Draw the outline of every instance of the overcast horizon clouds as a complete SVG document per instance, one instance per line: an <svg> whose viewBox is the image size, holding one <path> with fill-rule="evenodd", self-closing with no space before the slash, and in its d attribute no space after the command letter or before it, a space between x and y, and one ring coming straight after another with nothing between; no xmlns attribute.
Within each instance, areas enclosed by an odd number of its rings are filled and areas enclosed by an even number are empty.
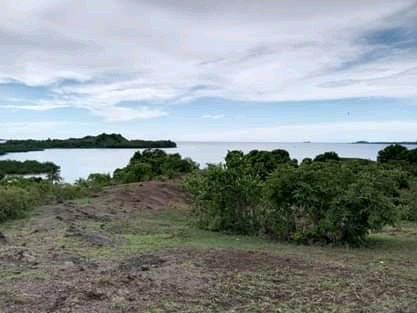
<svg viewBox="0 0 417 313"><path fill-rule="evenodd" d="M360 140L417 140L417 0L309 1L250 0L208 1L182 0L102 0L98 1L64 0L4 0L0 4L0 138L65 138L105 132L118 132L130 138L187 140L252 141L298 141L345 142Z"/></svg>

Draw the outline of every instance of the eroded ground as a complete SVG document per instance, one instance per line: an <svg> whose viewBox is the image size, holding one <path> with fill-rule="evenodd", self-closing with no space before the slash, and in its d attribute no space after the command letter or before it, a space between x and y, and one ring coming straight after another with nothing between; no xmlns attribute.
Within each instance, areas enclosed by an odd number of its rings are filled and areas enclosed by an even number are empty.
<svg viewBox="0 0 417 313"><path fill-rule="evenodd" d="M0 312L237 312L380 312L385 313L417 312L417 234L415 224L398 229L389 229L385 232L374 236L368 249L359 249L298 246L268 242L261 239L217 234L197 230L189 222L189 197L178 184L167 182L125 185L106 189L91 199L76 201L37 209L30 218L0 225L0 233L4 235L0 240Z"/></svg>

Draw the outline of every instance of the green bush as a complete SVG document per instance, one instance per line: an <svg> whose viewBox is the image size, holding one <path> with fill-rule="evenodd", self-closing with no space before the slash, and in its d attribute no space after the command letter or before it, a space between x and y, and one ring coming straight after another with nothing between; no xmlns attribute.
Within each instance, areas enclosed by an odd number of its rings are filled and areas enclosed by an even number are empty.
<svg viewBox="0 0 417 313"><path fill-rule="evenodd" d="M103 187L108 186L113 184L113 180L110 174L93 173L89 175L87 179L79 178L74 184L74 185L77 189L82 190L91 191L95 192L101 190Z"/></svg>
<svg viewBox="0 0 417 313"><path fill-rule="evenodd" d="M404 220L411 221L417 221L417 181L416 179L412 179L409 185L409 188L405 189L402 190L402 195L401 193L402 201L404 208L402 217Z"/></svg>
<svg viewBox="0 0 417 313"><path fill-rule="evenodd" d="M239 151L230 151L225 159L225 164L211 165L203 171L197 172L186 179L186 188L194 196L194 213L199 226L206 229L244 234L263 234L279 239L293 240L305 243L317 242L361 244L370 232L380 230L385 224L395 224L401 213L400 189L407 186L407 173L397 168L391 168L373 163L350 160L328 160L324 162L304 162L298 167L293 162L279 163L272 165L267 154L251 153L246 155ZM252 162L255 155L264 162Z"/></svg>
<svg viewBox="0 0 417 313"><path fill-rule="evenodd" d="M4 222L10 219L22 217L30 207L32 203L30 192L18 187L2 188L0 186L0 223Z"/></svg>
<svg viewBox="0 0 417 313"><path fill-rule="evenodd" d="M91 190L83 186L60 183L53 183L52 181L40 179L15 177L12 177L7 179L3 179L0 183L0 222L20 217L24 215L24 213L37 206L83 197L87 196Z"/></svg>
<svg viewBox="0 0 417 313"><path fill-rule="evenodd" d="M194 214L199 227L210 230L230 232L244 234L253 234L259 231L259 223L257 213L259 202L259 196L262 191L262 181L259 176L253 175L250 167L247 163L243 161L243 154L238 152L229 152L227 157L225 165L209 165L207 169L197 172L186 179L186 189L192 193L194 197Z"/></svg>
<svg viewBox="0 0 417 313"><path fill-rule="evenodd" d="M179 153L173 154L169 154L159 149L145 149L143 152L137 151L130 160L129 164L124 168L115 170L113 176L116 183L130 183L144 181L159 178L175 178L191 172L198 169L198 165L190 159L181 157Z"/></svg>
<svg viewBox="0 0 417 313"><path fill-rule="evenodd" d="M336 152L330 151L332 152L326 152L322 154L317 155L314 160L314 161L318 162L335 161L339 161L340 159L340 158Z"/></svg>
<svg viewBox="0 0 417 313"><path fill-rule="evenodd" d="M305 164L296 169L282 168L276 171L266 185L266 195L269 206L269 214L265 220L272 221L271 225L266 224L266 230L279 238L288 238L302 242L321 241L330 243L345 242L356 244L362 243L370 231L380 230L384 225L393 224L398 220L400 211L399 206L400 188L406 179L405 173L398 170L389 170L376 166L370 166L364 167L354 162L337 162Z"/></svg>
<svg viewBox="0 0 417 313"><path fill-rule="evenodd" d="M408 156L409 152L407 148L399 144L394 144L388 146L382 150L378 152L377 161L381 163L386 163L394 161L408 161Z"/></svg>

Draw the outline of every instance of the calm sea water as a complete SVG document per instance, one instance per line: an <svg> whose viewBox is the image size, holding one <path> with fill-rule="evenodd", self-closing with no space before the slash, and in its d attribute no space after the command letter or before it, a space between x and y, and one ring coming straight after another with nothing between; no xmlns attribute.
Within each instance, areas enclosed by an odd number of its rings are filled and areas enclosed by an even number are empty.
<svg viewBox="0 0 417 313"><path fill-rule="evenodd" d="M291 157L300 161L307 156L312 158L321 153L328 151L334 151L343 157L357 157L375 160L378 152L387 145L365 144L327 143L270 143L260 142L256 143L204 142L179 142L177 148L165 150L170 153L179 153L184 157L189 157L200 164L203 168L207 163L217 163L222 162L228 150L241 150L245 152L255 149L262 150L285 149L290 153ZM61 167L61 175L66 182L72 182L81 177L85 178L91 173L111 173L117 168L123 167L127 165L129 160L137 149L53 149L38 152L18 153L11 153L4 156L0 156L0 159L26 160L49 161L53 162Z"/></svg>

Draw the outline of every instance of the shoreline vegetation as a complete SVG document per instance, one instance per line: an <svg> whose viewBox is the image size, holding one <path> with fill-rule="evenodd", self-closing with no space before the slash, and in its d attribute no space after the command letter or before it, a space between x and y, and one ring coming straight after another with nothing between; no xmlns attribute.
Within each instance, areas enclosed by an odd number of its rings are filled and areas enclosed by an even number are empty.
<svg viewBox="0 0 417 313"><path fill-rule="evenodd" d="M315 243L362 245L370 233L379 231L388 224L394 226L401 220L417 221L417 149L409 149L400 145L391 145L379 151L377 161L358 159L341 158L334 152L324 152L313 159L305 158L301 162L291 158L286 150L279 149L268 151L253 150L246 154L240 151L228 151L223 163L210 165L201 170L196 162L177 153L170 154L160 149L146 149L135 153L126 167L116 170L111 174L92 173L86 179L80 178L73 184L60 183L59 166L52 163L6 161L0 164L3 168L3 179L0 175L0 222L17 216L35 206L87 196L92 192L107 186L159 180L181 180L193 202L193 216L195 223L204 230L251 236L263 235L274 239L308 244ZM16 177L12 179L4 179L14 174L37 173L47 171L47 179Z"/></svg>
<svg viewBox="0 0 417 313"><path fill-rule="evenodd" d="M176 143L170 140L158 140L154 141L150 140L129 140L119 134L109 134L103 133L96 136L87 136L80 138L57 139L35 140L31 139L23 140L8 140L0 144L0 155L11 153L37 151L42 151L48 149L97 149L101 148L120 149L133 149L160 148L176 148Z"/></svg>
<svg viewBox="0 0 417 313"><path fill-rule="evenodd" d="M43 162L43 163L33 160L20 161L10 160L0 160L0 180L6 176L11 176L16 175L20 176L25 175L46 175L54 180L59 180L60 172L60 167L52 162Z"/></svg>

